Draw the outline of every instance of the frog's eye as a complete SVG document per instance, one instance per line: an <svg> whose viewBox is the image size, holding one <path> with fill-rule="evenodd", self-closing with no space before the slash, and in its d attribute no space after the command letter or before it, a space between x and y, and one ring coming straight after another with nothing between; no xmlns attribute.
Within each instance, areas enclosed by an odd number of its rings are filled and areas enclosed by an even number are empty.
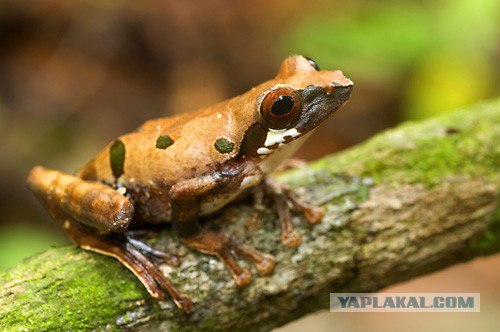
<svg viewBox="0 0 500 332"><path fill-rule="evenodd" d="M308 57L305 57L304 55L304 57L309 63L316 71L320 71L320 69L316 62L312 59Z"/></svg>
<svg viewBox="0 0 500 332"><path fill-rule="evenodd" d="M265 96L261 104L260 113L265 123L266 127L274 129L283 129L292 127L299 120L301 113L301 105L299 97L291 88L283 87L271 91Z"/></svg>

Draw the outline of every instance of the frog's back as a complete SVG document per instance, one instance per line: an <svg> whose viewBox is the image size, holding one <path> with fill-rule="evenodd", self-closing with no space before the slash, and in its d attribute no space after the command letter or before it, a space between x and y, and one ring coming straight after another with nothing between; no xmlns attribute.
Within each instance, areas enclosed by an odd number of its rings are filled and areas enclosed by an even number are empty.
<svg viewBox="0 0 500 332"><path fill-rule="evenodd" d="M238 104L237 97L209 108L176 116L151 120L146 122L134 132L121 136L102 150L92 161L78 172L83 179L96 180L104 183L127 187L139 186L168 188L176 182L201 175L213 170L214 165L218 165L235 157L238 152L238 147L243 137L242 129L254 120L245 112L241 112L230 106Z"/></svg>

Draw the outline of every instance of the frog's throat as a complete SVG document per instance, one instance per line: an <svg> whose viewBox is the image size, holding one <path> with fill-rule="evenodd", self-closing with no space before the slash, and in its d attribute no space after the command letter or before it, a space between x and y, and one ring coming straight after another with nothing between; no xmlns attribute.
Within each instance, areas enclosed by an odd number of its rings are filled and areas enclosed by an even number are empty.
<svg viewBox="0 0 500 332"><path fill-rule="evenodd" d="M263 172L265 174L269 174L273 172L282 162L292 156L314 132L313 130L300 136L299 136L291 142L278 144L278 147L269 154L261 155L260 158L259 167Z"/></svg>

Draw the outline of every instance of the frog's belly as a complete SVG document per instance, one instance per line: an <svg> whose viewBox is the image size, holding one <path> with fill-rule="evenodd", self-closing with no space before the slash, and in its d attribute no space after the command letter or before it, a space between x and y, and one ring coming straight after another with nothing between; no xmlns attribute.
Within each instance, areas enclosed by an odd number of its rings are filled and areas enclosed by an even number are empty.
<svg viewBox="0 0 500 332"><path fill-rule="evenodd" d="M160 223L171 222L171 204L167 197L161 199L152 198L141 204L135 204L135 211L138 222L148 224L156 224ZM237 193L213 195L202 200L199 207L199 215L202 216L215 212L234 200L242 191L238 191Z"/></svg>
<svg viewBox="0 0 500 332"><path fill-rule="evenodd" d="M237 194L233 194L215 195L202 201L200 205L200 209L199 213L201 216L209 214L214 212L220 209L235 199L238 194L237 192Z"/></svg>
<svg viewBox="0 0 500 332"><path fill-rule="evenodd" d="M240 185L239 190L233 193L220 194L216 195L211 195L210 197L206 197L200 204L200 210L199 215L203 216L214 212L220 209L235 199L239 195L244 191L249 188L258 185L262 181L263 177L260 175L252 175L244 178Z"/></svg>

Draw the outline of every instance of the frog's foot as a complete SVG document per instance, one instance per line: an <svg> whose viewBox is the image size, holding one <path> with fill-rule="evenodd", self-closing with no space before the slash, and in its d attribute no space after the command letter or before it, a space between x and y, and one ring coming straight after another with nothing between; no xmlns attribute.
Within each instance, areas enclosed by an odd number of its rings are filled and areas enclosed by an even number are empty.
<svg viewBox="0 0 500 332"><path fill-rule="evenodd" d="M64 228L68 233L74 242L78 244L84 249L113 257L117 259L137 276L153 298L164 298L164 290L168 292L171 296L178 308L186 312L190 312L192 301L187 297L165 277L155 264L154 264L140 251L144 248L137 249L137 243L129 241L123 234L113 234L106 236L97 235L86 229L76 222L66 219L64 223Z"/></svg>
<svg viewBox="0 0 500 332"><path fill-rule="evenodd" d="M324 212L322 208L312 206L301 201L291 189L285 185L278 182L269 178L263 182L266 193L268 194L275 203L277 208L282 230L282 244L288 247L295 247L301 244L300 236L293 226L290 211L290 206L296 211L303 214L306 219L312 224L315 224L321 221L324 215Z"/></svg>
<svg viewBox="0 0 500 332"><path fill-rule="evenodd" d="M250 271L240 266L237 261L233 253L235 253L253 262L261 275L267 275L273 271L275 264L275 260L273 256L261 253L251 246L243 245L237 245L231 242L228 237L222 234L204 230L196 235L182 238L183 243L189 247L204 253L218 256L221 260L229 269L237 285L241 287L245 286L250 283L252 279L252 275Z"/></svg>
<svg viewBox="0 0 500 332"><path fill-rule="evenodd" d="M134 238L134 232L127 232L123 235L125 235L127 241L143 254L152 258L165 262L170 265L176 267L180 266L181 261L178 255L166 253L153 248L146 243L138 239Z"/></svg>

